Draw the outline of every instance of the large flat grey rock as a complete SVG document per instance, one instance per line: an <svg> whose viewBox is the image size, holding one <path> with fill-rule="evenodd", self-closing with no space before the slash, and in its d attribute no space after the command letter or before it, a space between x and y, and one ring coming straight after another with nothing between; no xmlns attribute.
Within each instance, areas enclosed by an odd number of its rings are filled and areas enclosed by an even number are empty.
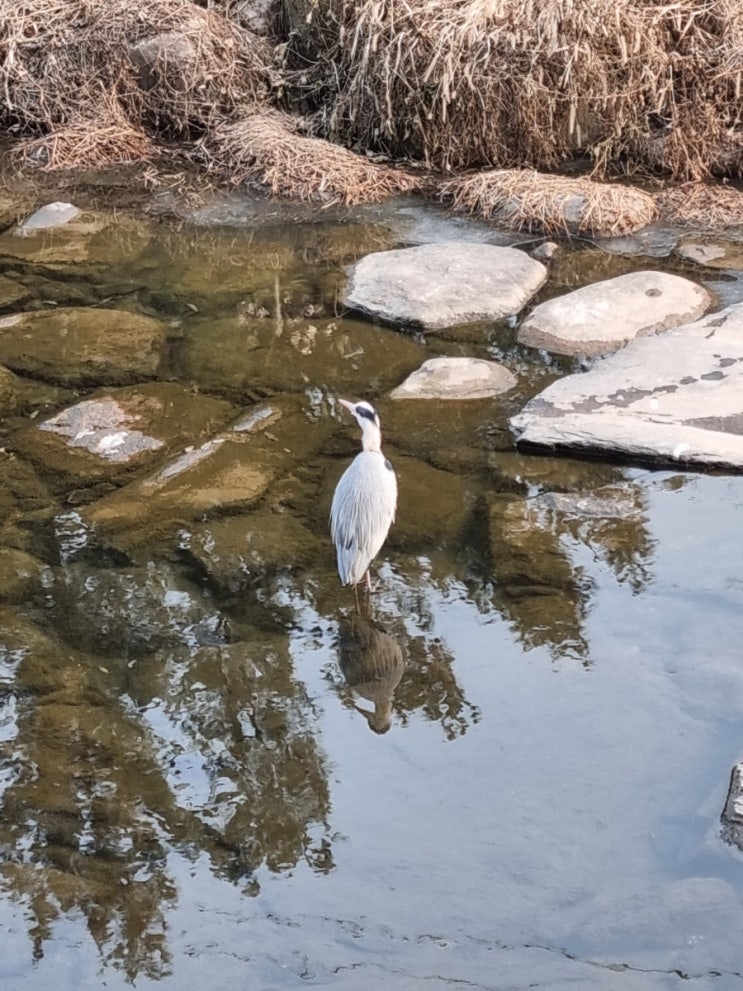
<svg viewBox="0 0 743 991"><path fill-rule="evenodd" d="M655 333L698 319L712 306L712 298L706 290L692 281L671 274L654 271L643 271L630 273L586 286L543 303L535 308L519 328L518 339L523 344L561 354L595 356L612 352L636 337Z"/></svg>
<svg viewBox="0 0 743 991"><path fill-rule="evenodd" d="M470 323L500 319L518 312L546 280L547 270L542 264L518 249L460 241L450 241L369 254L349 268L347 285L343 300L344 305L386 321L429 331Z"/></svg>
<svg viewBox="0 0 743 991"><path fill-rule="evenodd" d="M520 444L587 452L602 452L618 457L697 466L718 466L738 470L743 469L743 304L736 305L660 335L636 340L618 352L598 361L590 371L567 376L550 385L509 422Z"/></svg>

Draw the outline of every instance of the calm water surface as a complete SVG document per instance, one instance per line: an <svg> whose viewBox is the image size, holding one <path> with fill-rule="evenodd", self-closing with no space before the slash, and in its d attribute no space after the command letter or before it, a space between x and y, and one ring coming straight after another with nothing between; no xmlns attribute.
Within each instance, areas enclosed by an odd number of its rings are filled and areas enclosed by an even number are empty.
<svg viewBox="0 0 743 991"><path fill-rule="evenodd" d="M424 341L342 314L336 302L344 264L369 251L451 234L452 224L433 211L401 210L276 226L172 227L138 220L85 264L2 254L2 273L29 288L28 309L44 302L121 308L165 319L173 332L160 381L222 404L213 415L225 423L268 408L289 411L255 464L271 466L271 482L251 504L195 512L138 510L122 529L91 526L98 503L139 480L139 471L103 477L32 457L23 431L98 389L26 377L29 399L4 424L5 519L0 550L16 575L0 603L0 924L3 934L0 981L9 991L140 988L352 989L549 988L743 988L743 859L717 835L731 767L743 750L743 479L518 455L512 448L506 417L568 367L516 347L512 327L480 327ZM351 594L339 588L325 522L333 486L357 448L356 430L333 401L338 393L375 400L401 487L399 518L382 555L371 614L355 616ZM502 401L451 407L392 403L384 394L427 357L448 353L499 357L519 375L519 389ZM557 264L546 294L648 264L648 258L608 256L589 247ZM456 236L501 238L458 220Z"/></svg>

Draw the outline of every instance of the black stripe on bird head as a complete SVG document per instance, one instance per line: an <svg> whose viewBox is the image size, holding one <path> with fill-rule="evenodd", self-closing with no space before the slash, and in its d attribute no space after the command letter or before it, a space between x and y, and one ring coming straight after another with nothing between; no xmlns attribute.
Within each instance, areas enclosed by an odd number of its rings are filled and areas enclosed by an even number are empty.
<svg viewBox="0 0 743 991"><path fill-rule="evenodd" d="M377 416L376 412L370 404L366 403L358 403L355 407L355 411L357 415L365 417L373 422L376 420Z"/></svg>

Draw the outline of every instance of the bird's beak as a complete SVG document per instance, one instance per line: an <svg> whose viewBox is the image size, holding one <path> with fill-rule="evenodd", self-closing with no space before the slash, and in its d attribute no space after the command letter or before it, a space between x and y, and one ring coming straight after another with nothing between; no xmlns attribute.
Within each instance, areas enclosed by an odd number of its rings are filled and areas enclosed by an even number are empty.
<svg viewBox="0 0 743 991"><path fill-rule="evenodd" d="M355 404L351 402L341 398L338 399L340 404L344 407L353 415L355 411Z"/></svg>

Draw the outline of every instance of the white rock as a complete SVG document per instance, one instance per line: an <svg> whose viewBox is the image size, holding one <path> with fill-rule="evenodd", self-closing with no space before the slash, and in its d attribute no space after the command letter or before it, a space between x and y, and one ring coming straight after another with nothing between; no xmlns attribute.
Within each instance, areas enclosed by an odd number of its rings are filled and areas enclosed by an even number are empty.
<svg viewBox="0 0 743 991"><path fill-rule="evenodd" d="M692 281L670 274L652 271L631 273L587 286L550 300L536 307L519 329L518 340L523 344L561 354L595 356L615 351L634 338L660 332L698 318L710 308L712 299L706 290Z"/></svg>
<svg viewBox="0 0 743 991"><path fill-rule="evenodd" d="M80 214L80 210L72 204L63 202L56 202L43 206L17 227L16 233L22 237L33 231L52 228L61 226L73 220Z"/></svg>
<svg viewBox="0 0 743 991"><path fill-rule="evenodd" d="M425 399L468 400L486 398L498 395L514 387L517 381L515 376L505 367L495 362L467 357L438 357L426 361L390 394L392 399Z"/></svg>
<svg viewBox="0 0 743 991"><path fill-rule="evenodd" d="M548 271L543 265L518 249L460 241L451 241L369 254L349 268L347 288L343 300L344 305L367 313L382 320L431 331L468 323L497 320L516 313L523 307L544 282Z"/></svg>
<svg viewBox="0 0 743 991"><path fill-rule="evenodd" d="M156 450L164 446L164 441L147 435L131 426L134 417L112 398L103 397L84 401L62 411L40 424L40 429L61 434L68 439L68 444L73 447L82 447L105 460L126 462L144 451Z"/></svg>
<svg viewBox="0 0 743 991"><path fill-rule="evenodd" d="M616 353L598 361L590 371L567 376L551 384L510 421L519 444L592 452L606 452L612 455L656 462L743 469L743 302L661 335L635 340Z"/></svg>

